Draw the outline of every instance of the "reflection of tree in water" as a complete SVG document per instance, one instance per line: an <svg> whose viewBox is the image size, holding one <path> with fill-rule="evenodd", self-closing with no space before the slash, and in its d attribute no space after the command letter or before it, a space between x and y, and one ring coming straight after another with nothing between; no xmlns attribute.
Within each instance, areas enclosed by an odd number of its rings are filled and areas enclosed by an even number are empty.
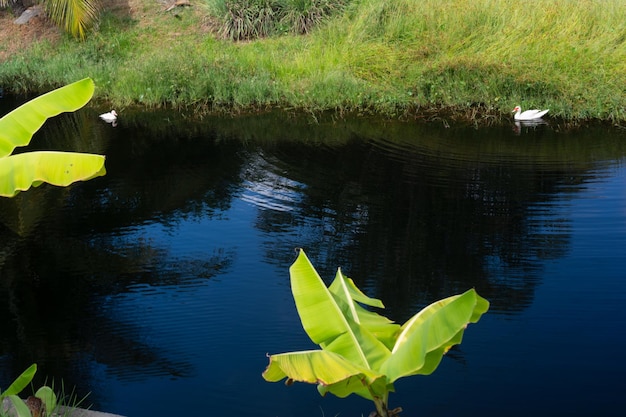
<svg viewBox="0 0 626 417"><path fill-rule="evenodd" d="M269 206L259 211L258 228L268 232L283 230L283 238L277 241L274 235L267 242L268 257L273 258L282 253L281 264L291 263L289 247L304 246L324 279L331 280L338 265L368 292L383 299L394 317L402 318L426 303L474 287L492 302L492 311L519 311L531 302L543 261L563 256L569 243L569 221L560 217L554 207L561 192L578 190L576 183L589 176L593 160L584 152L565 156L556 149L541 149L524 156L524 149L501 149L503 138L481 138L488 144L484 154L472 148L477 141L448 148L443 144L424 144L421 138L397 143L357 138L331 148L307 146L291 141L277 144L257 163L270 171L262 180L279 195L299 193L297 201L288 203L293 210L276 210ZM580 143L571 140L565 145L580 151ZM442 141L441 136L424 141Z"/></svg>
<svg viewBox="0 0 626 417"><path fill-rule="evenodd" d="M150 240L135 237L128 230L167 217L179 220L210 216L230 205L233 180L240 171L239 146L216 146L211 138L182 138L177 140L161 141L141 136L139 129L132 140L116 141L107 152L107 177L70 188L41 187L0 202L0 297L5 301L0 308L1 326L4 336L0 345L0 356L5 364L2 381L9 381L34 362L38 362L40 383L48 375L62 375L65 386L89 389L88 381L98 381L96 364L123 379L140 379L161 375L176 378L190 375L194 371L190 362L146 340L145 331L102 311L106 298L128 292L142 284L153 287L194 285L220 274L230 266L233 257L228 249L218 250L202 261L176 257ZM99 391L89 396L89 402L96 402L107 393ZM70 135L77 134L74 123L64 123L72 128ZM175 228L175 224L163 224L163 228Z"/></svg>
<svg viewBox="0 0 626 417"><path fill-rule="evenodd" d="M71 366L72 363L93 361L122 380L141 379L160 375L175 378L187 376L193 373L192 364L179 359L180 355L144 341L146 332L125 321L120 321L99 307L107 299L117 294L127 293L142 283L151 287L195 285L220 274L230 265L230 254L218 253L202 262L173 258L163 249L148 246L146 242L139 243L133 256L115 253L112 247L86 245L73 238L48 237L29 243L29 250L10 258L11 262L3 264L0 291L3 300L7 301L2 317L9 320L3 327L5 337L1 352L19 352L11 369L15 375L35 360L43 373L38 377L43 379L48 375L62 375L66 384L87 389L85 382L93 379L93 365ZM145 265L156 266L147 272ZM89 275L83 271L101 271ZM82 269L86 261L89 268ZM91 395L90 401L98 400ZM97 391L96 396L105 394Z"/></svg>

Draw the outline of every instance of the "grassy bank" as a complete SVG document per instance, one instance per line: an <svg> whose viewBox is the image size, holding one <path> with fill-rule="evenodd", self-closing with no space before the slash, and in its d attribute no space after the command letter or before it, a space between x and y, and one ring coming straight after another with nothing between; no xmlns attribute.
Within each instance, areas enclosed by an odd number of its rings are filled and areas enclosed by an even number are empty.
<svg viewBox="0 0 626 417"><path fill-rule="evenodd" d="M103 14L98 30L82 43L63 37L57 40L39 42L0 63L0 84L7 90L46 90L90 75L97 84L96 98L109 101L117 108L135 104L150 106L172 105L204 111L220 110L235 111L272 106L318 111L325 110L371 112L393 117L436 111L452 112L469 117L509 117L510 110L519 103L524 108L550 108L550 115L572 120L602 119L621 123L626 121L626 9L622 0L555 0L532 4L502 0L353 0L342 13L331 18L306 36L287 35L237 43L216 38L217 24L208 11L215 0L196 0L192 6L165 12L162 4L147 0L134 0L129 11L115 7Z"/></svg>

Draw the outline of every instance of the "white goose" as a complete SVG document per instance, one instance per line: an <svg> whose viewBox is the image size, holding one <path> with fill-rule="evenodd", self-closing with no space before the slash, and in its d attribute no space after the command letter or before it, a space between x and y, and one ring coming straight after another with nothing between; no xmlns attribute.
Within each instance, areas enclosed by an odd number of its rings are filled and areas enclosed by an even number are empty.
<svg viewBox="0 0 626 417"><path fill-rule="evenodd" d="M115 110L111 110L110 112L101 114L99 116L101 119L108 123L112 123L116 122L118 116Z"/></svg>
<svg viewBox="0 0 626 417"><path fill-rule="evenodd" d="M539 119L549 111L549 109L545 110L529 110L522 112L520 106L516 106L512 112L515 112L514 118L515 120L524 121L535 120Z"/></svg>

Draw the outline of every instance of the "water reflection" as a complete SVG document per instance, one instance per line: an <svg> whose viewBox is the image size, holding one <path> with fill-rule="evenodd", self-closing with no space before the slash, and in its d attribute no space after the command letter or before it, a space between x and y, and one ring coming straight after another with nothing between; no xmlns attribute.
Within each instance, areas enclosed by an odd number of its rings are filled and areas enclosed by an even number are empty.
<svg viewBox="0 0 626 417"><path fill-rule="evenodd" d="M560 191L584 180L591 181L603 173L588 174L589 161L582 159L541 161L550 154L560 158L556 150L545 151L544 147L525 149L517 143L501 144L506 137L495 137L488 141L480 140L474 131L457 132L455 138L447 138L414 128L408 128L380 139L363 134L334 148L304 147L299 143L286 140L264 152L273 158L282 160L282 164L266 164L264 172L269 176L288 175L287 181L300 185L302 199L296 203L284 201L293 207L289 215L278 215L273 211L259 211L259 227L265 230L281 230L288 240L297 234L329 277L337 264L350 271L360 283L385 300L393 300L389 306L397 318L432 299L473 286L493 300L491 307L497 311L516 311L530 304L542 262L560 257L567 251L570 224L551 209ZM279 253L287 243L272 236L266 253ZM570 155L572 142L555 141L554 148L567 147Z"/></svg>
<svg viewBox="0 0 626 417"><path fill-rule="evenodd" d="M514 133L519 136L523 134L526 135L530 134L534 134L542 131L542 129L548 126L548 123L542 119L537 120L523 121L514 121L514 125L513 130Z"/></svg>
<svg viewBox="0 0 626 417"><path fill-rule="evenodd" d="M293 415L309 401L319 401L313 391L282 390L259 380L266 353L309 346L294 314L286 275L296 247L304 247L325 279L331 279L339 265L369 294L384 300L390 316L401 322L427 302L474 287L491 301L494 317L522 316L536 300L537 289L543 284L547 265L569 256L577 228L568 208L572 200L592 186L612 179L626 154L623 138L588 129L564 136L544 127L515 136L508 126L486 130L432 127L359 118L354 120L319 119L314 126L310 120L285 113L192 121L171 113L126 111L115 130L97 121L98 109L86 109L57 119L35 139L33 146L107 154L107 176L64 189L43 186L0 203L0 261L1 327L8 336L0 342L1 380L6 381L36 360L46 375L60 375L69 384L91 391L96 407L133 416L161 415L172 405L160 397L140 406L128 396L175 394L190 398L190 410L206 401L206 387L215 387L215 399L234 401L237 415L257 415L260 408L273 415ZM450 352L452 361L466 368L469 347ZM243 388L249 402L235 401ZM224 403L220 413L235 412Z"/></svg>

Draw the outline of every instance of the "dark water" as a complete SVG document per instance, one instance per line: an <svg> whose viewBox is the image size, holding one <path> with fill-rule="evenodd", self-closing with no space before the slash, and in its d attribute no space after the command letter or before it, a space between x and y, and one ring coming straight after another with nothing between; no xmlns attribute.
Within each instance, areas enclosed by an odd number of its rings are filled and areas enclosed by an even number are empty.
<svg viewBox="0 0 626 417"><path fill-rule="evenodd" d="M404 416L622 416L626 407L623 350L626 340L626 134L616 129L592 128L566 133L558 126L523 127L516 135L512 125L481 130L359 119L347 121L312 120L284 113L253 117L209 118L197 123L165 111L145 114L124 110L117 128L98 122L95 108L49 121L33 141L33 148L89 151L107 154L107 176L63 189L43 186L0 203L0 386L4 387L28 365L38 362L40 381L47 376L87 394L93 408L135 417L194 415L205 416L367 416L374 406L362 398L321 398L313 386L266 383L261 377L269 353L313 348L300 326L290 294L288 271L297 247L303 247L322 275L330 281L339 265L367 293L385 301L387 315L401 323L426 304L473 287L491 302L491 311L467 331L463 343L447 355L434 375L399 380L389 405L404 407Z"/></svg>

